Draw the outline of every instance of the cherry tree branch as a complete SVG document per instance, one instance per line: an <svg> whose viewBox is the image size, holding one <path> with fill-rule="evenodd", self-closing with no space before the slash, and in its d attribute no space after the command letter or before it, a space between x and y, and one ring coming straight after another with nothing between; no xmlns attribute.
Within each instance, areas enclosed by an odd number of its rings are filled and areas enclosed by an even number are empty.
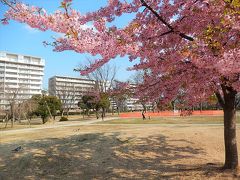
<svg viewBox="0 0 240 180"><path fill-rule="evenodd" d="M169 33L171 32L175 32L179 33L179 36L189 41L193 41L195 40L191 37L185 34L174 30L174 27L166 21L165 21L163 17L158 14L154 9L145 2L145 0L140 0L143 6L145 7L153 13L158 19L160 21L171 30L169 31L168 32L168 33L163 33L163 35L165 35Z"/></svg>
<svg viewBox="0 0 240 180"><path fill-rule="evenodd" d="M18 10L11 4L13 3L11 3L7 0L0 0L2 2L6 5L15 10L16 11Z"/></svg>
<svg viewBox="0 0 240 180"><path fill-rule="evenodd" d="M141 1L143 6L144 6L152 12L159 20L171 30L175 29L166 21L154 10L153 9L153 8L146 3L145 0L139 0Z"/></svg>

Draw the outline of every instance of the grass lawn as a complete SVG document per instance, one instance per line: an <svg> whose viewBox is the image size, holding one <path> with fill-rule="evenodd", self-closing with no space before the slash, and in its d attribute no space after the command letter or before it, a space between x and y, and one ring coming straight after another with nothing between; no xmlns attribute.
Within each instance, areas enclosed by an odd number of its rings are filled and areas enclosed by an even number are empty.
<svg viewBox="0 0 240 180"><path fill-rule="evenodd" d="M223 116L189 116L185 117L155 117L150 119L142 120L142 118L131 118L111 120L112 121L99 122L96 124L223 124ZM240 116L237 116L237 122L240 123Z"/></svg>

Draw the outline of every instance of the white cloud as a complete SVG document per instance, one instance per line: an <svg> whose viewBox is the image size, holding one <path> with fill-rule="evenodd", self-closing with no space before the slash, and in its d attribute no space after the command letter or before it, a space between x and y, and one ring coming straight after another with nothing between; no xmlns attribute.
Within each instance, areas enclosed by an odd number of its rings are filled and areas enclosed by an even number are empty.
<svg viewBox="0 0 240 180"><path fill-rule="evenodd" d="M28 32L32 34L34 34L40 32L39 30L32 28L28 25L24 25L24 29L28 31L26 32Z"/></svg>

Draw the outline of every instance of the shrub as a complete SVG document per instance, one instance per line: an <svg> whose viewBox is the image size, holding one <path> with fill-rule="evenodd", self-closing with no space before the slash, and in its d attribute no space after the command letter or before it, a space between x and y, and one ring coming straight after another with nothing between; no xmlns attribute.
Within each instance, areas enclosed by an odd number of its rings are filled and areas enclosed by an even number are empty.
<svg viewBox="0 0 240 180"><path fill-rule="evenodd" d="M59 121L68 121L68 118L66 117L61 117Z"/></svg>

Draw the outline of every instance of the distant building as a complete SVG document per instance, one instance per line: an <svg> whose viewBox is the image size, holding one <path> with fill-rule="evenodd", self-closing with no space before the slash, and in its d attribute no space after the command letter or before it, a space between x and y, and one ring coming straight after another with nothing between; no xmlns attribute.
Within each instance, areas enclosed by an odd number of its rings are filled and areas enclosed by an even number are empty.
<svg viewBox="0 0 240 180"><path fill-rule="evenodd" d="M136 84L130 83L126 90L128 92L132 92L127 95L126 96L126 100L125 98L119 101L118 100L113 98L112 101L111 100L113 110L126 111L143 111L145 106L145 110L152 110L153 108L153 106L151 102L141 102L139 98L134 95L134 88L136 88Z"/></svg>
<svg viewBox="0 0 240 180"><path fill-rule="evenodd" d="M59 76L55 76L51 78L50 77L48 87L49 95L58 96L66 107L64 108L74 109L78 108L78 102L81 101L82 96L93 90L95 86L95 81L87 79L72 77Z"/></svg>
<svg viewBox="0 0 240 180"><path fill-rule="evenodd" d="M16 101L20 102L24 100L28 99L37 94L41 94L42 87L42 83L44 72L45 61L41 58L27 55L23 55L12 53L4 52L0 51L0 108L5 109L9 108L9 101L14 98Z"/></svg>
<svg viewBox="0 0 240 180"><path fill-rule="evenodd" d="M125 107L126 110L129 111L143 111L144 109L145 106L145 110L152 110L152 106L150 102L141 102L139 98L135 97L134 96L133 94L132 96L127 98L124 103ZM136 88L136 84L131 83L130 85L130 89L131 87L132 89Z"/></svg>
<svg viewBox="0 0 240 180"><path fill-rule="evenodd" d="M138 98L128 97L130 98L126 99L125 104L127 112L128 111L140 111L144 110L144 108L142 104L140 103ZM148 105L147 107L149 107Z"/></svg>
<svg viewBox="0 0 240 180"><path fill-rule="evenodd" d="M86 79L74 77L56 76L53 77L49 79L48 88L49 95L55 96L59 97L59 98L65 107L66 108L70 110L74 110L78 108L78 102L80 102L82 98L82 96L87 94L92 91L92 90L98 86L102 91L106 91L110 87L110 83L102 83L103 85L100 83L93 80ZM128 97L123 103L121 108L119 109L126 111L141 111L144 109L142 104L140 103L138 98L132 97ZM117 111L117 104L114 100L110 98L110 105L111 105L110 109ZM149 103L145 103L144 102L146 109L150 110L151 108L151 104ZM131 87L135 87L135 85L131 83Z"/></svg>

